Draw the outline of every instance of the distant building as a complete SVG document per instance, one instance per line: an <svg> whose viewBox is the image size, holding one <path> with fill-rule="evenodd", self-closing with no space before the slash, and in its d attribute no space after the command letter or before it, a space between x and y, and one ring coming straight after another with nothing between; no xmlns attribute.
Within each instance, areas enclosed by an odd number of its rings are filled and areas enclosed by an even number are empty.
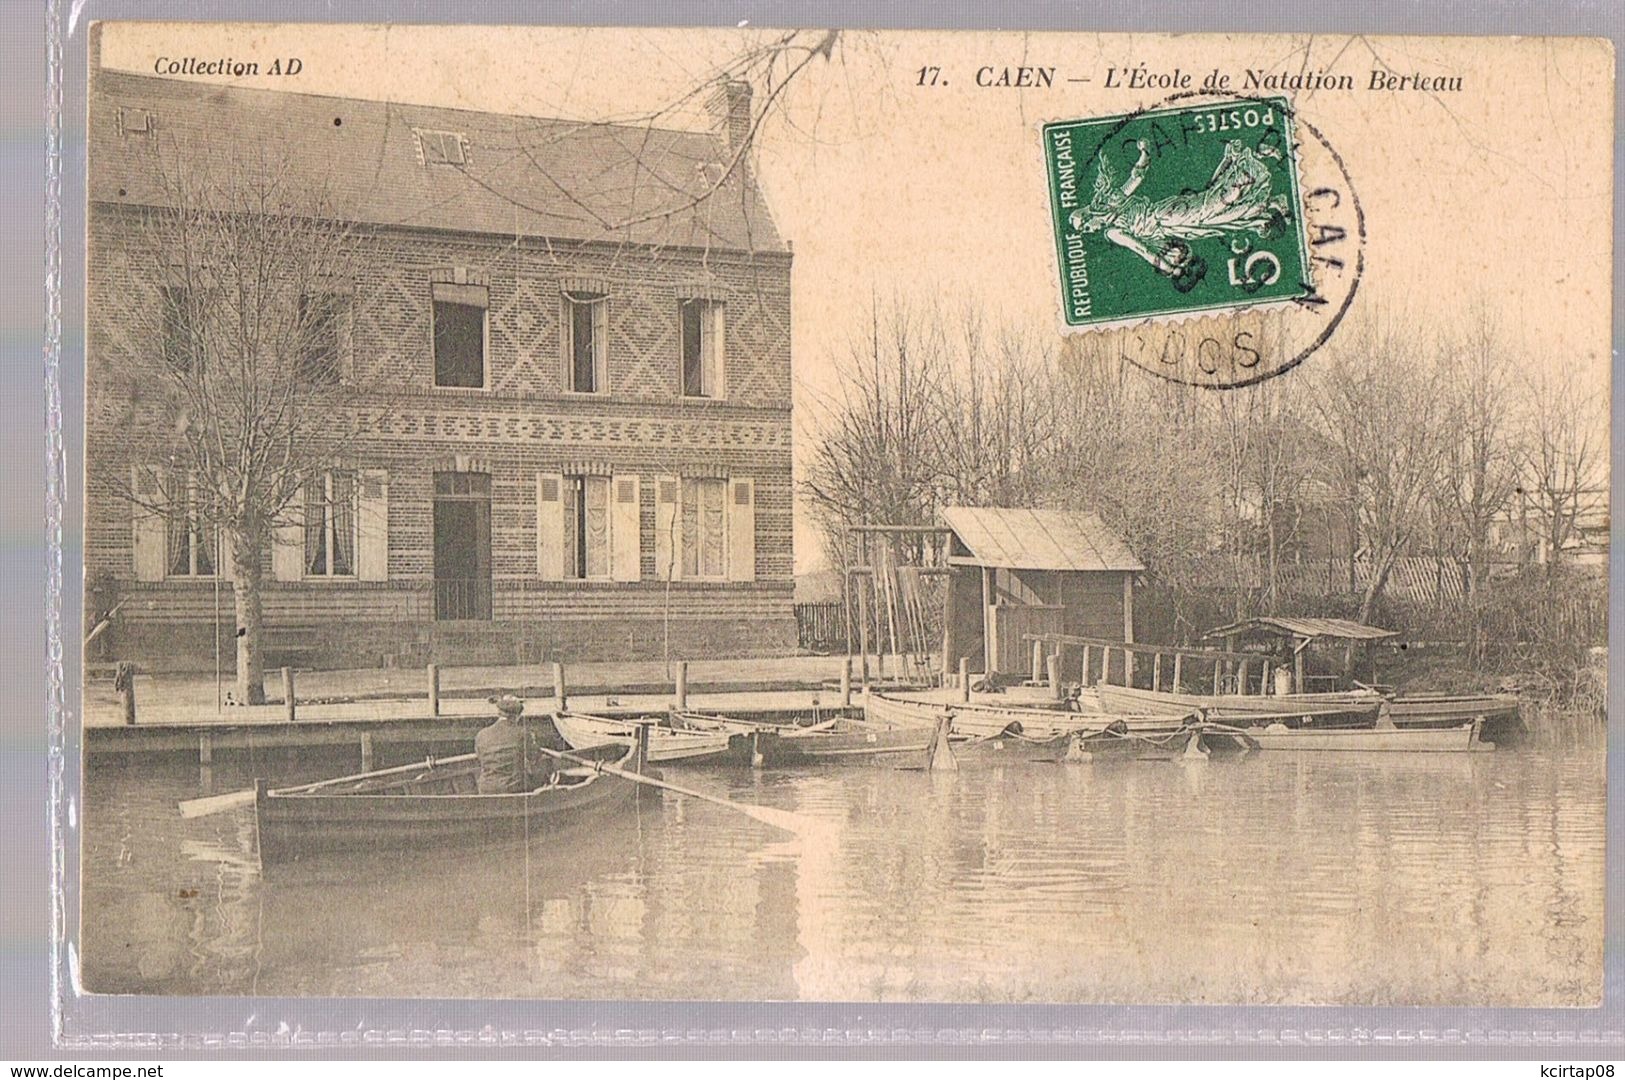
<svg viewBox="0 0 1625 1080"><path fill-rule="evenodd" d="M315 182L337 182L368 248L357 280L335 284L333 366L357 401L389 406L346 463L305 496L312 514L280 532L264 566L268 662L333 666L660 655L713 656L793 650L790 257L748 168L726 169L750 119L749 87L730 84L712 102L715 130L702 133L584 124L413 105L236 88L102 71L93 78L88 126L90 243L87 376L93 392L108 372L98 349L112 293L156 284L133 279L141 209L163 199L143 146L178 135L193 153L274 146ZM124 600L113 636L119 658L187 667L212 663L217 625L230 655L229 559L187 525L184 505L165 515L143 511L96 479L104 465L145 467L141 438L90 415L85 559L92 608ZM721 181L720 190L695 205L610 233L597 220L637 218L654 193L701 192Z"/></svg>

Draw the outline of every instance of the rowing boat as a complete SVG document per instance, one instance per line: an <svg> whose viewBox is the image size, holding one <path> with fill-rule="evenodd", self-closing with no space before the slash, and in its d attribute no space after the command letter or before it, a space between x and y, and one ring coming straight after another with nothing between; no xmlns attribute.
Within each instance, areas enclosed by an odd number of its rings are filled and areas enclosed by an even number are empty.
<svg viewBox="0 0 1625 1080"><path fill-rule="evenodd" d="M1133 732L1120 720L1103 729L1091 732L1076 731L1045 738L1035 738L1012 732L1005 732L991 737L965 737L952 743L955 755L981 757L999 760L1065 762L1145 760L1166 760L1181 756L1198 733L1198 727L1186 726L1163 733Z"/></svg>
<svg viewBox="0 0 1625 1080"><path fill-rule="evenodd" d="M1121 725L1135 735L1165 734L1181 729L1194 709L1130 709L1120 714L983 701L953 702L871 692L866 699L866 717L879 722L934 727L944 717L951 718L953 735L963 738L992 738L1008 733L1039 740L1055 739L1075 733L1092 734L1102 732L1114 725Z"/></svg>
<svg viewBox="0 0 1625 1080"><path fill-rule="evenodd" d="M883 755L926 752L929 748L936 729L918 724L880 721L869 718L835 717L807 726L753 724L723 716L689 713L673 715L675 726L729 732L749 740L756 762L766 766L870 758Z"/></svg>
<svg viewBox="0 0 1625 1080"><path fill-rule="evenodd" d="M1294 700L1292 696L1240 695L1209 695L1152 690L1101 683L1094 688L1102 708L1114 713L1132 714L1156 710L1167 712L1200 710L1207 718L1245 726L1278 722L1288 727L1312 726L1318 728L1370 728L1376 725L1382 700L1375 697L1368 700L1351 700L1346 697L1324 701Z"/></svg>
<svg viewBox="0 0 1625 1080"><path fill-rule="evenodd" d="M731 730L681 730L660 724L652 718L635 721L614 720L573 712L552 714L551 719L561 738L573 748L579 749L609 742L636 742L638 724L649 726L649 761L653 764L697 764L749 760L748 740Z"/></svg>
<svg viewBox="0 0 1625 1080"><path fill-rule="evenodd" d="M1265 751L1314 751L1440 753L1489 751L1495 748L1481 738L1482 720L1474 720L1453 728L1398 727L1344 728L1290 727L1280 723L1243 727L1213 724L1204 727L1202 737L1209 744L1222 743L1228 739L1248 740L1253 748Z"/></svg>
<svg viewBox="0 0 1625 1080"><path fill-rule="evenodd" d="M607 774L589 764L559 769L546 784L526 793L480 794L477 789L478 759L473 753L284 788L270 789L263 779L255 784L255 810L261 866L295 861L319 852L343 849L420 846L450 841L479 842L502 837L539 835L615 813L635 799L639 785ZM636 744L584 748L579 756L641 773Z"/></svg>
<svg viewBox="0 0 1625 1080"><path fill-rule="evenodd" d="M1322 704L1386 702L1390 720L1398 728L1456 728L1481 717L1484 721L1481 737L1500 746L1518 743L1528 734L1521 716L1519 698L1512 694L1456 695L1442 694L1421 694L1386 697L1373 690L1361 689L1344 691L1287 695L1285 699L1313 704Z"/></svg>

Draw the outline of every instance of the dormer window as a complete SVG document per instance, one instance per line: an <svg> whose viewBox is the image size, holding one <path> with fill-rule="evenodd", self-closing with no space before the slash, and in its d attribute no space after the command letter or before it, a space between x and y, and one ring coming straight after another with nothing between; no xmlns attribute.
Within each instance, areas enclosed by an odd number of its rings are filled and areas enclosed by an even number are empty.
<svg viewBox="0 0 1625 1080"><path fill-rule="evenodd" d="M468 139L463 133L425 129L413 129L419 149L421 159L425 165L466 165L468 157Z"/></svg>

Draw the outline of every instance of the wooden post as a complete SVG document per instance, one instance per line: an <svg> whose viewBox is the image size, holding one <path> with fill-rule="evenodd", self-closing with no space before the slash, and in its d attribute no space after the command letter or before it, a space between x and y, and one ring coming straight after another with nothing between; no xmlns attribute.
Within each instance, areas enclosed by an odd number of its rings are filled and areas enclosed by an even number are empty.
<svg viewBox="0 0 1625 1080"><path fill-rule="evenodd" d="M373 732L363 732L360 737L361 759L361 771L368 772L374 770L375 761Z"/></svg>
<svg viewBox="0 0 1625 1080"><path fill-rule="evenodd" d="M288 722L294 722L296 718L296 704L293 668L285 666L281 670L283 695L285 710L285 717Z"/></svg>
<svg viewBox="0 0 1625 1080"><path fill-rule="evenodd" d="M119 662L116 666L114 684L120 701L123 723L127 726L134 726L136 722L136 698L134 686L135 666L128 662Z"/></svg>
<svg viewBox="0 0 1625 1080"><path fill-rule="evenodd" d="M1031 681L1035 684L1042 682L1045 676L1045 669L1043 649L1043 641L1035 639L1032 644L1031 665Z"/></svg>
<svg viewBox="0 0 1625 1080"><path fill-rule="evenodd" d="M997 669L996 619L994 613L993 576L992 568L983 566L982 571L983 623L984 639L984 674L990 681Z"/></svg>
<svg viewBox="0 0 1625 1080"><path fill-rule="evenodd" d="M1215 659L1213 663L1213 693L1218 694L1222 692L1222 660Z"/></svg>
<svg viewBox="0 0 1625 1080"><path fill-rule="evenodd" d="M840 682L841 703L843 708L851 707L852 687L852 661L850 655L843 659Z"/></svg>
<svg viewBox="0 0 1625 1080"><path fill-rule="evenodd" d="M1153 654L1152 665L1152 687L1153 691L1161 691L1161 652L1157 652Z"/></svg>
<svg viewBox="0 0 1625 1080"><path fill-rule="evenodd" d="M1174 652L1173 675L1173 683L1172 688L1173 692L1178 693L1182 692L1182 679L1183 653L1179 652Z"/></svg>
<svg viewBox="0 0 1625 1080"><path fill-rule="evenodd" d="M429 711L431 716L438 716L440 712L440 683L438 665L430 662L426 668L426 675Z"/></svg>
<svg viewBox="0 0 1625 1080"><path fill-rule="evenodd" d="M1307 640L1300 647L1296 647L1294 651L1294 688L1297 693L1307 692L1307 687L1305 681L1305 668L1304 655L1307 645Z"/></svg>
<svg viewBox="0 0 1625 1080"><path fill-rule="evenodd" d="M555 661L553 665L554 699L555 710L564 711L567 706L565 672L563 662Z"/></svg>
<svg viewBox="0 0 1625 1080"><path fill-rule="evenodd" d="M1124 680L1123 685L1129 687L1133 687L1134 671L1134 654L1132 649L1126 644L1123 649L1124 663Z"/></svg>
<svg viewBox="0 0 1625 1080"><path fill-rule="evenodd" d="M676 675L676 702L678 710L686 710L688 694L688 663L685 659L677 662Z"/></svg>
<svg viewBox="0 0 1625 1080"><path fill-rule="evenodd" d="M1083 651L1083 655L1081 667L1081 680L1080 685L1086 688L1092 685L1091 670L1091 646L1086 644L1082 647Z"/></svg>
<svg viewBox="0 0 1625 1080"><path fill-rule="evenodd" d="M1133 573L1124 573L1122 587L1123 638L1124 642L1134 643L1134 616ZM1125 678L1125 685L1131 684L1132 678Z"/></svg>
<svg viewBox="0 0 1625 1080"><path fill-rule="evenodd" d="M860 582L858 590L858 606L860 669L862 686L866 691L870 682L869 649L869 620L866 588Z"/></svg>
<svg viewBox="0 0 1625 1080"><path fill-rule="evenodd" d="M198 734L199 760L200 766L207 767L212 766L212 736L210 732L204 731Z"/></svg>
<svg viewBox="0 0 1625 1080"><path fill-rule="evenodd" d="M969 702L971 693L971 683L969 669L969 657L959 657L958 674L960 698L961 702Z"/></svg>
<svg viewBox="0 0 1625 1080"><path fill-rule="evenodd" d="M1238 685L1238 692L1245 695L1247 692L1250 661L1245 659L1240 662L1239 668Z"/></svg>
<svg viewBox="0 0 1625 1080"><path fill-rule="evenodd" d="M1047 677L1052 697L1056 700L1060 700L1064 697L1060 675L1060 658L1059 653L1048 655L1046 664L1047 668Z"/></svg>
<svg viewBox="0 0 1625 1080"><path fill-rule="evenodd" d="M944 578L943 629L941 663L942 683L946 686L952 673L953 657L957 656L957 644L954 631L955 617L955 574L950 570Z"/></svg>
<svg viewBox="0 0 1625 1080"><path fill-rule="evenodd" d="M1269 660L1265 660L1263 664L1260 693L1263 695L1269 695L1274 693L1272 680L1273 672L1273 665Z"/></svg>

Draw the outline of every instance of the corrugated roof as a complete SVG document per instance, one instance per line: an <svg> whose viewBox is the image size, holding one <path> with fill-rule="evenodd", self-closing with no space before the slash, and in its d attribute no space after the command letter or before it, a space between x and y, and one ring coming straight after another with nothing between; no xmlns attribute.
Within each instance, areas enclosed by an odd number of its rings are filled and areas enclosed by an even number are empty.
<svg viewBox="0 0 1625 1080"><path fill-rule="evenodd" d="M1209 631L1202 636L1208 638L1221 637L1250 630L1271 630L1299 637L1312 638L1326 637L1359 640L1374 640L1398 636L1398 632L1374 627L1345 619L1327 618L1261 616L1244 620Z"/></svg>
<svg viewBox="0 0 1625 1080"><path fill-rule="evenodd" d="M409 104L234 87L101 70L93 78L88 122L89 194L93 202L156 206L164 201L151 153L154 146L198 160L235 160L303 171L314 184L328 185L344 218L370 224L576 240L625 242L761 252L787 250L747 169L737 169L713 196L688 205L714 183L730 156L719 136L708 133L514 116ZM415 130L459 133L468 141L465 165L424 164ZM120 134L120 108L147 111L155 117L151 135ZM650 214L655 218L617 231L605 226Z"/></svg>
<svg viewBox="0 0 1625 1080"><path fill-rule="evenodd" d="M1107 529L1093 513L1076 511L972 507L949 507L942 511L943 520L972 555L955 560L965 564L1026 570L1139 572L1145 568L1121 539Z"/></svg>

